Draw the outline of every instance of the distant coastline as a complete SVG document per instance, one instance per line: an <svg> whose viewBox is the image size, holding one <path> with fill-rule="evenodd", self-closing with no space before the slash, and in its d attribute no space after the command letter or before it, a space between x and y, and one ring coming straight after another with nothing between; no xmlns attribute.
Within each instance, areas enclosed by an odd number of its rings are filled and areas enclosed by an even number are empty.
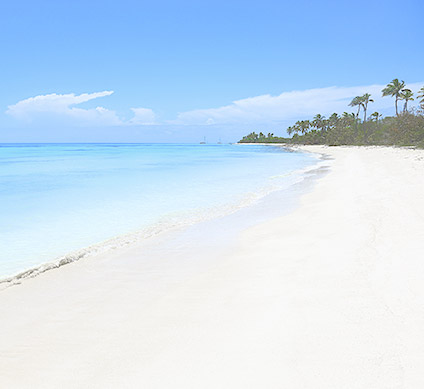
<svg viewBox="0 0 424 389"><path fill-rule="evenodd" d="M334 113L327 118L318 113L312 120L300 120L287 129L288 138L275 136L273 132L268 134L252 132L241 139L238 143L279 143L313 145L349 145L412 146L424 149L424 85L415 97L419 100L419 107L408 110L408 102L415 100L411 90L407 88L405 82L395 79L382 90L383 97L390 96L395 98L395 116L382 117L381 113L375 112L367 116L369 108L373 102L369 93L353 98L349 105L358 109L356 113L345 112L341 115ZM399 101L403 102L403 109L399 110L398 105ZM363 119L359 117L362 109Z"/></svg>

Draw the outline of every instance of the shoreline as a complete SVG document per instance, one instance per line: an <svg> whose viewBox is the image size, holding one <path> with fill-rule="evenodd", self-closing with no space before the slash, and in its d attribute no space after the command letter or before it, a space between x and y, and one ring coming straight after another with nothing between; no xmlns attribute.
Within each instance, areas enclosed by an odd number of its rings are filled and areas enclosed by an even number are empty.
<svg viewBox="0 0 424 389"><path fill-rule="evenodd" d="M315 163L303 169L290 172L289 175L298 175L298 180L285 188L274 189L261 194L257 193L245 197L240 203L236 204L227 205L218 209L212 208L203 209L177 218L175 220L164 222L160 220L153 225L125 234L115 236L103 241L98 242L82 248L76 249L49 261L43 262L38 265L28 268L11 275L0 277L0 292L12 286L18 285L27 280L38 276L48 271L58 269L64 266L83 259L88 259L100 255L107 255L115 250L117 250L134 247L141 245L148 239L153 237L165 235L169 233L181 231L194 225L230 215L243 209L244 208L254 206L257 202L262 200L274 192L288 190L292 187L305 179L305 175L321 166L324 159L319 156ZM273 145L279 148L280 145ZM296 152L302 152L300 149Z"/></svg>
<svg viewBox="0 0 424 389"><path fill-rule="evenodd" d="M169 234L158 246L154 238L142 248L128 248L87 261L80 261L29 280L17 288L8 288L0 293L0 309L8 314L0 323L0 332L5 335L0 350L0 372L4 385L12 387L73 388L77 387L108 388L119 387L180 388L275 388L355 388L423 387L424 351L424 290L422 286L424 241L424 182L424 151L406 149L302 146L302 150L327 154L332 158L330 171L314 182L313 189L301 197L299 206L282 215L272 211L279 201L264 201L263 205L273 218L256 221L246 228L238 224L236 215L209 222L180 234ZM265 213L265 208L257 207L258 214Z"/></svg>

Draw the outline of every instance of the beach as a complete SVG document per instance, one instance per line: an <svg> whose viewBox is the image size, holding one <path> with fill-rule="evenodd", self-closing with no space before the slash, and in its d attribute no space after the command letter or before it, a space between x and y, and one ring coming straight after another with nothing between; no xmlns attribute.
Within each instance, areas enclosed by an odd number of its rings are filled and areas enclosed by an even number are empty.
<svg viewBox="0 0 424 389"><path fill-rule="evenodd" d="M325 155L326 164L290 212L247 226L238 222L235 214L182 231L170 231L145 242L115 250L49 271L0 292L0 378L0 388L348 388L419 388L424 386L424 285L424 151L404 148L300 146L301 150Z"/></svg>

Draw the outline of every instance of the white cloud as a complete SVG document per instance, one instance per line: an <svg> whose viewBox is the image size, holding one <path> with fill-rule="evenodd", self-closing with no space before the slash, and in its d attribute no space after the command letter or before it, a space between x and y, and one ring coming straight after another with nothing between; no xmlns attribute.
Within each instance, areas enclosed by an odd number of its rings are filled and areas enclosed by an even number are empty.
<svg viewBox="0 0 424 389"><path fill-rule="evenodd" d="M127 125L153 124L155 120L155 114L151 109L141 108L133 108L134 117L127 121L120 119L115 111L99 106L95 108L81 108L76 105L83 103L102 97L110 96L114 91L101 91L103 92L87 93L77 95L73 93L67 94L54 94L41 95L22 100L15 104L8 106L6 113L16 118L31 121L38 120L44 122L54 121L54 122L66 120L66 123L77 124L85 126L95 126L102 125L106 126Z"/></svg>
<svg viewBox="0 0 424 389"><path fill-rule="evenodd" d="M131 108L134 114L133 118L129 120L128 124L139 125L151 125L156 124L156 116L152 109L145 108Z"/></svg>
<svg viewBox="0 0 424 389"><path fill-rule="evenodd" d="M97 98L111 95L114 91L102 91L104 92L88 93L77 95L73 93L67 94L54 94L41 95L22 100L15 104L9 106L6 113L16 118L30 120L38 118L46 118L46 116L64 116L76 122L87 124L109 124L113 125L121 123L115 112L99 106L95 108L85 109L74 106Z"/></svg>
<svg viewBox="0 0 424 389"><path fill-rule="evenodd" d="M110 96L114 91L104 91L90 94L86 93L79 95L75 95L74 93L68 94L56 94L56 93L45 95L41 95L33 97L20 101L17 103L8 107L7 113L17 117L37 112L48 112L67 113L72 112L70 106L83 103L99 97Z"/></svg>
<svg viewBox="0 0 424 389"><path fill-rule="evenodd" d="M375 102L370 104L369 113L376 111L385 114L394 114L394 99L389 97L381 98L381 91L386 85L370 85L353 87L330 87L296 91L284 92L276 96L264 95L242 99L217 108L198 109L179 113L176 119L160 122L152 109L139 107L131 109L133 116L129 119L121 119L115 111L99 106L95 108L81 108L77 105L102 97L110 96L114 91L108 91L79 94L51 94L35 96L21 101L8 107L6 113L18 119L33 121L37 120L43 124L51 122L55 123L77 124L83 126L103 126L174 125L182 126L215 125L243 126L252 124L257 126L282 125L296 120L310 118L319 112L326 116L334 112L355 111L347 105L354 96L370 93ZM416 93L424 82L406 85ZM398 109L402 109L401 102Z"/></svg>
<svg viewBox="0 0 424 389"><path fill-rule="evenodd" d="M235 101L228 105L216 108L192 110L178 114L177 119L169 123L184 125L237 124L260 123L274 123L292 119L307 118L319 113L326 115L336 112L353 111L348 105L353 97L370 92L375 102L370 104L369 110L386 110L393 107L394 100L388 97L382 98L381 91L386 85L371 85L369 86L347 87L330 87L288 92L284 92L277 96L265 95L258 96ZM424 83L407 84L415 93Z"/></svg>

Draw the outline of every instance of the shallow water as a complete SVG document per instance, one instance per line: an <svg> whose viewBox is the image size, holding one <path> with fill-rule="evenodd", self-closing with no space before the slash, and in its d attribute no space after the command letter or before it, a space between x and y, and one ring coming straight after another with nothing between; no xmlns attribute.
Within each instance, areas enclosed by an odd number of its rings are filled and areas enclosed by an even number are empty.
<svg viewBox="0 0 424 389"><path fill-rule="evenodd" d="M155 234L173 226L200 220L231 212L275 190L288 188L298 181L302 170L316 163L316 158L310 154L293 152L274 146L250 145L105 144L52 144L8 145L2 144L0 151L0 278L14 274L64 255L70 252L114 237L139 231L149 231Z"/></svg>

